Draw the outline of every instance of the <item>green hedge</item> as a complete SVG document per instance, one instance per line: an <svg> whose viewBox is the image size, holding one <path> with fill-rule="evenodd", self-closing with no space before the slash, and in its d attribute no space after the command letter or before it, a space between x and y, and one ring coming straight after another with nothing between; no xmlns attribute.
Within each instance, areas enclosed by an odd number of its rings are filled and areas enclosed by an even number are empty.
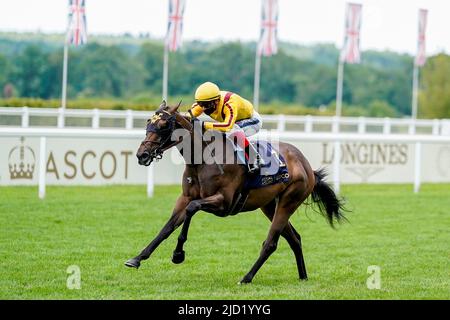
<svg viewBox="0 0 450 320"><path fill-rule="evenodd" d="M78 99L67 101L67 108L74 109L92 109L94 108L108 110L155 110L159 105L161 101L157 99L135 99L131 101L118 100L114 99ZM298 105L278 103L262 104L259 109L260 113L265 114L281 114L279 113L294 115L331 115L335 112L333 107L327 108L323 110ZM34 108L59 108L62 102L56 99L48 100L32 98L11 98L9 99L0 99L0 107L21 107L26 106ZM187 110L192 102L190 98L184 97L181 107L182 110ZM183 98L179 97L176 99L169 99L174 101L168 101L174 104Z"/></svg>

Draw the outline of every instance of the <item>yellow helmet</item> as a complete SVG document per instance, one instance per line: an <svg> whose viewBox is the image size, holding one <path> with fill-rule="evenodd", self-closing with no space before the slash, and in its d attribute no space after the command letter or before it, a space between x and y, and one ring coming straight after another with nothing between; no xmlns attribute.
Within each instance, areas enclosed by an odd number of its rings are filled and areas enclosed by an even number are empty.
<svg viewBox="0 0 450 320"><path fill-rule="evenodd" d="M219 87L215 84L211 82L205 82L198 87L195 93L195 100L198 101L210 101L218 99L220 96L220 91Z"/></svg>

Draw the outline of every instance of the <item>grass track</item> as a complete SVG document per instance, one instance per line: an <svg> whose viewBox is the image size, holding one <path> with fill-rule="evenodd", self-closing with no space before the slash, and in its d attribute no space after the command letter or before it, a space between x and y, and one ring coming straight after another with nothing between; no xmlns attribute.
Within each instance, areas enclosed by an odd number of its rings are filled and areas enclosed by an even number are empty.
<svg viewBox="0 0 450 320"><path fill-rule="evenodd" d="M350 221L333 231L323 218L310 209L298 212L290 219L302 236L309 281L299 282L294 258L285 240L281 239L277 250L259 272L251 285L240 286L236 284L255 262L269 226L268 221L260 212L247 213L223 219L201 212L192 221L188 241L185 246L186 260L181 266L172 264L171 257L179 230L161 245L150 259L144 262L138 271L123 267L124 261L138 253L159 231L169 216L180 186L157 187L155 198L147 200L144 186L83 187L49 187L45 201L38 200L36 187L0 187L0 299L450 299L450 232L450 184L423 185L420 194L413 194L411 185L372 185L344 186L342 192L353 211L348 217ZM69 265L77 265L81 268L82 290L66 289L67 269ZM381 266L381 290L370 290L366 288L367 268L371 265Z"/></svg>

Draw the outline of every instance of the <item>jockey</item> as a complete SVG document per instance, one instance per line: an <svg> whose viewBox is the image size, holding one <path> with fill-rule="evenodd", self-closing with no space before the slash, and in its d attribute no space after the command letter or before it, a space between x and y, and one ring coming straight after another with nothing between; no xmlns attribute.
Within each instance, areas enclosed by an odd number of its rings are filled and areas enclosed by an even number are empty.
<svg viewBox="0 0 450 320"><path fill-rule="evenodd" d="M231 92L221 91L217 85L211 82L205 82L198 87L195 93L195 99L196 101L188 112L191 117L199 117L203 112L218 122L202 122L203 129L208 130L218 130L225 133L232 138L237 138L237 143L245 152L245 156L247 160L249 172L253 173L259 170L262 163L262 161L257 151L253 145L249 143L247 137L255 134L262 128L262 120L260 116L254 109L252 103L236 94ZM256 156L253 162L249 161L250 147Z"/></svg>

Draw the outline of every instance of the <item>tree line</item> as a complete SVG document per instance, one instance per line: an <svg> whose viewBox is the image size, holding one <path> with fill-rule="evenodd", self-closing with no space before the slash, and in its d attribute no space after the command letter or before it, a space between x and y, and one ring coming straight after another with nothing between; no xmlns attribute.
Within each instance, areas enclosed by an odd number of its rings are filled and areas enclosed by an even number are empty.
<svg viewBox="0 0 450 320"><path fill-rule="evenodd" d="M71 47L69 56L68 99L104 98L137 101L157 101L161 98L162 83L163 47L161 42L147 40L135 44L125 43L107 44L96 41L77 48ZM319 45L306 47L282 43L278 54L262 60L260 99L261 103L279 106L289 105L332 110L335 104L338 50L332 45ZM390 52L367 51L363 53L363 62L358 65L346 65L343 96L344 112L356 115L383 116L406 116L410 114L413 57ZM255 43L218 43L188 42L180 52L170 53L169 74L169 95L191 100L196 87L205 80L218 83L221 88L236 92L252 100L255 53ZM59 99L61 94L63 48L47 42L37 43L0 39L0 86L4 98L19 97L49 99ZM421 71L420 117L450 117L450 57L443 53L429 59L425 67Z"/></svg>

